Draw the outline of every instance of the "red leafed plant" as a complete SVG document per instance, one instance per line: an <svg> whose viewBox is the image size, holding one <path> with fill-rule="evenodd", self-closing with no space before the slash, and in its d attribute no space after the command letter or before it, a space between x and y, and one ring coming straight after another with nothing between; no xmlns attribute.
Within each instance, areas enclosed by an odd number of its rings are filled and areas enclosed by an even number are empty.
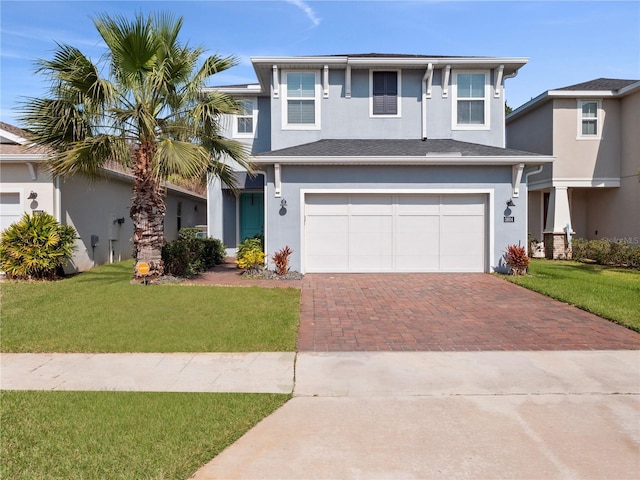
<svg viewBox="0 0 640 480"><path fill-rule="evenodd" d="M504 257L506 263L510 268L510 273L513 275L525 275L527 271L530 261L525 248L517 245L509 245L505 254Z"/></svg>
<svg viewBox="0 0 640 480"><path fill-rule="evenodd" d="M289 246L285 246L285 247L278 251L274 253L273 257L273 261L275 266L275 270L277 275L284 275L288 272L289 268L289 257L293 252Z"/></svg>

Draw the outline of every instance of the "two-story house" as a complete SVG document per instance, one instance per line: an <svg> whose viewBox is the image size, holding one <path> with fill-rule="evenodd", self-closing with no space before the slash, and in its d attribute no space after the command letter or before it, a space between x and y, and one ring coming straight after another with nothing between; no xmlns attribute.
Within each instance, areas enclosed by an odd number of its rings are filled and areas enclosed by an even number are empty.
<svg viewBox="0 0 640 480"><path fill-rule="evenodd" d="M551 258L564 258L570 255L570 235L593 240L604 238L636 244L640 243L640 129L640 81L602 78L545 92L512 112L506 119L507 146L552 156L556 159L553 164L544 165L540 174L532 177L529 183L529 231L533 237L544 240L546 257Z"/></svg>
<svg viewBox="0 0 640 480"><path fill-rule="evenodd" d="M244 111L229 120L228 135L249 143L259 175L252 177L238 171L241 193L236 197L221 183L213 180L208 191L208 233L232 248L247 237L263 233L267 255L287 246L292 249L291 268L303 272L486 272L499 268L507 244L527 245L526 180L530 172L551 161L553 157L505 148L505 80L514 77L527 60L522 58L450 57L415 55L364 54L292 57L258 57L252 59L258 83L214 88L243 100Z"/></svg>

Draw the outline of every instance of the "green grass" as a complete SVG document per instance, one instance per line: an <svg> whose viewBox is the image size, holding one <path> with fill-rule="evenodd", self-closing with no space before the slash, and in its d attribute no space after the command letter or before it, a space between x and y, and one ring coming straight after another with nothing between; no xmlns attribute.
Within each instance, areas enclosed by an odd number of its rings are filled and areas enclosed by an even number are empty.
<svg viewBox="0 0 640 480"><path fill-rule="evenodd" d="M178 284L156 285L130 284L132 262L123 262L96 268L88 272L58 282L3 282L0 286L2 296L1 303L2 333L0 350L6 352L217 352L294 351L299 317L299 291L295 289L243 287L186 286Z"/></svg>
<svg viewBox="0 0 640 480"><path fill-rule="evenodd" d="M588 311L626 326L640 332L640 271L616 268L570 261L553 261L532 259L528 276L514 277L506 277L509 281Z"/></svg>
<svg viewBox="0 0 640 480"><path fill-rule="evenodd" d="M0 478L13 479L84 479L185 479L229 445L259 421L287 401L288 395L266 394L88 392L42 392L0 391L2 436L0 442Z"/></svg>

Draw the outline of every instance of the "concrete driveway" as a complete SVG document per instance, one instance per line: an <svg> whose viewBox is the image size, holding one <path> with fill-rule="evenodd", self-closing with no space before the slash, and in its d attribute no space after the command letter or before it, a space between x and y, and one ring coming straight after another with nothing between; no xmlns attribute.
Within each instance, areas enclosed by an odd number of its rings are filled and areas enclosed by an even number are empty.
<svg viewBox="0 0 640 480"><path fill-rule="evenodd" d="M303 280L298 351L448 351L595 350L640 349L640 334L591 314L487 274L307 274Z"/></svg>

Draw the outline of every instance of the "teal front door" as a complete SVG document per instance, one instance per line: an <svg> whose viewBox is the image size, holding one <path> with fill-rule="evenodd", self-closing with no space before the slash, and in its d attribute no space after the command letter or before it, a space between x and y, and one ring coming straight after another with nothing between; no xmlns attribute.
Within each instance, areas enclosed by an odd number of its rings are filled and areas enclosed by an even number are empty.
<svg viewBox="0 0 640 480"><path fill-rule="evenodd" d="M263 235L264 231L264 207L263 192L242 192L240 195L240 234L239 243L247 238L251 238L257 235Z"/></svg>

